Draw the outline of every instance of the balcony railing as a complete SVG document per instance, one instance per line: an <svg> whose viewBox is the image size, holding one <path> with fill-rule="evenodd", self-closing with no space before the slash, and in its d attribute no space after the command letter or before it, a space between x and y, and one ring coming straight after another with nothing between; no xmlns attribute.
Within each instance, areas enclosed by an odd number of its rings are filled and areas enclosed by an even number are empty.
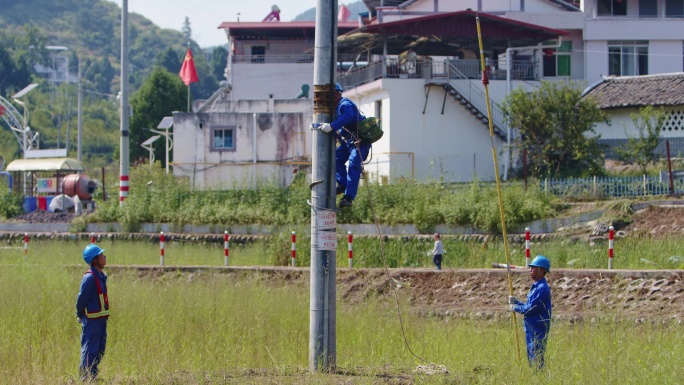
<svg viewBox="0 0 684 385"><path fill-rule="evenodd" d="M255 54L253 55L230 55L233 63L307 63L313 63L314 59L314 54L289 54L277 55ZM353 62L356 56L352 55L340 55L338 58L338 62Z"/></svg>
<svg viewBox="0 0 684 385"><path fill-rule="evenodd" d="M342 73L338 73L338 80L345 88L368 83L383 77L392 78L408 78L441 79L450 78L452 72L451 67L460 72L458 78L475 79L481 79L481 68L479 60L469 59L435 61L431 59L424 59L406 60L390 58L384 62L380 61ZM511 80L540 80L540 70L537 62L525 61L513 61L511 69ZM506 80L506 63L504 62L500 65L487 65L490 80Z"/></svg>

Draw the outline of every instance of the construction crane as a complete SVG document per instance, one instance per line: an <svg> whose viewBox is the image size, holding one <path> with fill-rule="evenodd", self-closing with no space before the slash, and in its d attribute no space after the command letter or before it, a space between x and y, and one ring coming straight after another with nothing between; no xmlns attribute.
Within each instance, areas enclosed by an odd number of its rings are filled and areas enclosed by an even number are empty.
<svg viewBox="0 0 684 385"><path fill-rule="evenodd" d="M26 104L26 100L21 100L26 94L38 85L34 83L26 87L11 97L12 99L23 108L23 115L18 111L10 101L0 95L0 117L13 132L19 144L25 159L27 151L39 149L39 133L32 131L28 124L29 113Z"/></svg>

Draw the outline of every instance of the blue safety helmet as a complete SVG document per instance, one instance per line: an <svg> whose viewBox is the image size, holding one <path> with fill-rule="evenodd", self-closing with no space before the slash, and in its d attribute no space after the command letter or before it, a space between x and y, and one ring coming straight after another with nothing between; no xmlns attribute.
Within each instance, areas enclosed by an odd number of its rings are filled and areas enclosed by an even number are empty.
<svg viewBox="0 0 684 385"><path fill-rule="evenodd" d="M102 254L105 250L94 244L90 244L84 248L83 253L83 258L85 262L89 265L91 264L93 259Z"/></svg>
<svg viewBox="0 0 684 385"><path fill-rule="evenodd" d="M550 266L551 266L550 262L548 258L542 255L539 255L535 257L535 259L528 265L530 266L534 266L539 267L545 269L548 273L550 270Z"/></svg>
<svg viewBox="0 0 684 385"><path fill-rule="evenodd" d="M339 93L343 92L343 90L342 86L338 83L336 83L335 87L336 91L341 92Z"/></svg>

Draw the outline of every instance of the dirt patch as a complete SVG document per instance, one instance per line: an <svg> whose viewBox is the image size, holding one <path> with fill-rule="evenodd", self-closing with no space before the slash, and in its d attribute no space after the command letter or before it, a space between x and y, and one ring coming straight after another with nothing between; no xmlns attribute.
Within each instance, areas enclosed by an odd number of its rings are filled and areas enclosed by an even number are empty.
<svg viewBox="0 0 684 385"><path fill-rule="evenodd" d="M636 213L632 217L633 221L625 230L629 235L640 237L663 238L684 235L684 207L675 206L671 207L655 206L650 206Z"/></svg>
<svg viewBox="0 0 684 385"><path fill-rule="evenodd" d="M507 272L503 269L448 269L440 271L424 269L391 269L388 277L384 268L372 269L339 269L337 273L337 297L340 302L352 305L371 300L385 301L393 307L395 291L402 303L410 303L409 310L427 316L495 319L509 316L506 303L509 292ZM625 321L634 322L684 322L684 271L636 271L555 269L547 278L552 291L554 311L554 319L572 322ZM192 275L202 271L218 272L229 275L229 280L256 279L266 285L295 287L299 290L306 290L309 286L310 273L308 268L268 267L170 267L112 266L108 268L110 274L122 270L136 269L139 277L157 278L165 274L183 274ZM532 282L527 270L512 270L511 277L515 296L524 300Z"/></svg>
<svg viewBox="0 0 684 385"><path fill-rule="evenodd" d="M681 323L684 318L684 272L658 271L611 271L556 269L547 277L553 293L554 318L574 321L608 319L640 322L646 320L673 320ZM368 295L393 296L395 287L399 296L408 300L413 310L429 315L492 318L507 316L506 301L509 291L506 270L445 270L441 271L411 270L395 270L390 273L393 279L388 280L382 269L370 269L370 271L341 271L338 281L338 296L348 302L363 301ZM524 299L532 282L527 271L513 270L511 275L515 295L520 299Z"/></svg>
<svg viewBox="0 0 684 385"><path fill-rule="evenodd" d="M23 221L31 223L70 223L75 217L76 219L76 214L63 212L56 213L43 210L37 210L30 213L20 215L12 219L19 221Z"/></svg>

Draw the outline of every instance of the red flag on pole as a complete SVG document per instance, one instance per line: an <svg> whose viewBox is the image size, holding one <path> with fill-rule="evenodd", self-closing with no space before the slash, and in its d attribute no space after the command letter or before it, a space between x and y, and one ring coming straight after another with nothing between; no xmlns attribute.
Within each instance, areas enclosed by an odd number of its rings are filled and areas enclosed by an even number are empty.
<svg viewBox="0 0 684 385"><path fill-rule="evenodd" d="M188 48L186 55L179 74L184 84L188 86L192 83L199 81L197 75L192 54L191 50L192 49Z"/></svg>

